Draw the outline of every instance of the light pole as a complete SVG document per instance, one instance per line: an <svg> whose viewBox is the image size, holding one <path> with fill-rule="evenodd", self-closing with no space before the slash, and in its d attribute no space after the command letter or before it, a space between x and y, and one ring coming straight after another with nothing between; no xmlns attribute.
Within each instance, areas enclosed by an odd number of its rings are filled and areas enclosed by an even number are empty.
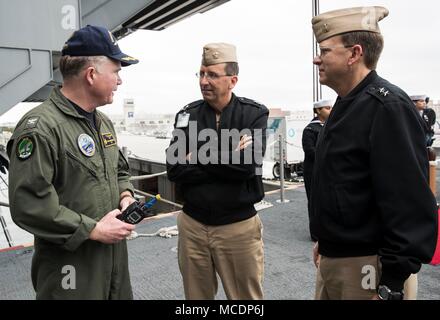
<svg viewBox="0 0 440 320"><path fill-rule="evenodd" d="M319 72L318 67L316 67L313 63L313 103L322 99L322 87L320 83L319 82ZM320 11L320 7L319 0L312 0L312 17L318 15ZM318 54L318 44L312 30L313 55L313 60Z"/></svg>

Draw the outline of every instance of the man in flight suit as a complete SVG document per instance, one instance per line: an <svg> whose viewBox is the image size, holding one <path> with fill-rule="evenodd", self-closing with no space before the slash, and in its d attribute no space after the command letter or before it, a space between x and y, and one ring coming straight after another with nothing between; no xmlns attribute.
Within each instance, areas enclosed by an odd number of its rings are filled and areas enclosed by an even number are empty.
<svg viewBox="0 0 440 320"><path fill-rule="evenodd" d="M133 299L129 275L126 239L134 227L117 219L117 215L133 202L133 187L129 182L128 163L118 148L115 131L110 119L96 109L113 101L113 93L122 82L118 74L122 66L126 66L139 61L121 52L112 34L103 27L88 26L74 32L64 45L60 62L60 69L63 76L63 86L54 88L49 98L43 103L27 113L18 123L7 147L10 160L9 183L9 195L12 217L15 223L35 236L35 250L32 262L32 282L38 299Z"/></svg>
<svg viewBox="0 0 440 320"><path fill-rule="evenodd" d="M437 205L428 183L428 163L422 119L417 113L410 98L404 91L379 76L375 70L383 47L383 41L378 22L388 15L388 9L381 7L360 7L336 10L320 14L312 19L313 30L321 51L313 60L319 71L320 83L333 89L338 95L332 111L318 139L312 183L311 208L311 220L312 232L319 238L315 250L315 262L321 256L317 272L316 299L382 299L393 300L402 299L404 282L411 274L419 271L421 264L430 262L435 249L437 234Z"/></svg>

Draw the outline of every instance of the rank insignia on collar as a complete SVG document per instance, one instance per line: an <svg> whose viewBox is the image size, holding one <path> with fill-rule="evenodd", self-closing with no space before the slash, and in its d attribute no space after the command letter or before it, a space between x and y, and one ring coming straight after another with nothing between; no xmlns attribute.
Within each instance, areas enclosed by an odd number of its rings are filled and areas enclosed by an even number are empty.
<svg viewBox="0 0 440 320"><path fill-rule="evenodd" d="M30 136L27 136L20 139L17 145L17 155L19 159L24 160L29 158L32 154L35 148L35 146L33 140Z"/></svg>
<svg viewBox="0 0 440 320"><path fill-rule="evenodd" d="M385 87L383 87L379 89L379 93L385 97L389 94L389 91L384 88Z"/></svg>
<svg viewBox="0 0 440 320"><path fill-rule="evenodd" d="M101 133L102 140L104 144L104 147L110 147L116 145L116 140L113 135L112 133L103 133L102 135Z"/></svg>
<svg viewBox="0 0 440 320"><path fill-rule="evenodd" d="M39 120L39 119L38 115L37 117L32 117L27 120L25 127L27 129L34 128L36 127Z"/></svg>
<svg viewBox="0 0 440 320"><path fill-rule="evenodd" d="M80 150L84 155L88 157L92 157L95 153L96 149L95 143L92 137L84 133L79 135L77 142Z"/></svg>

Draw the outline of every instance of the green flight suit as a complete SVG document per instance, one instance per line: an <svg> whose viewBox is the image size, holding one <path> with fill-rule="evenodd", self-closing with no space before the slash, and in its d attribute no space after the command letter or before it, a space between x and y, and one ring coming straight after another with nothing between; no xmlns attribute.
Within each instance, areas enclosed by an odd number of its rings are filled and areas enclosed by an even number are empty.
<svg viewBox="0 0 440 320"><path fill-rule="evenodd" d="M129 181L128 163L120 151L116 143L116 135L111 121L101 112L96 111L96 120L97 132L85 117L79 114L72 105L56 87L46 101L26 114L19 122L7 147L10 159L9 178L9 195L11 214L15 223L35 236L35 250L32 262L32 280L37 299L133 299L129 276L127 246L125 241L111 245L89 240L89 235L94 226L106 213L119 207L120 193L126 190L134 191Z"/></svg>

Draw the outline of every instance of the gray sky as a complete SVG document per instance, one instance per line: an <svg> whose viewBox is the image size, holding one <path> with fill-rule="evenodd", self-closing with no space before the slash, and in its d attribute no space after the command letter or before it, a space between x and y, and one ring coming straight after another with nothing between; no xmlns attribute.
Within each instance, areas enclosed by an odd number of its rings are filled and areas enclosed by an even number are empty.
<svg viewBox="0 0 440 320"><path fill-rule="evenodd" d="M228 42L236 45L240 69L239 81L234 91L238 95L254 99L270 107L279 107L289 110L302 110L311 108L313 98L312 79L312 33L311 24L312 0L233 0L206 13L195 15L159 32L149 31L138 31L118 42L123 51L142 60L139 64L125 68L120 72L123 82L116 93L113 105L100 108L107 113L122 113L122 102L124 98L135 98L136 113L175 113L188 103L201 98L196 73L199 69L203 44L211 42ZM388 7L390 15L379 23L385 39L385 48L377 69L379 74L411 94L426 94L433 99L440 99L440 89L437 79L440 73L440 64L438 60L440 45L436 32L440 32L439 3L433 0L404 1L400 0L320 0L321 12L345 7L379 5ZM335 99L335 95L330 89L324 89L323 97ZM13 113L18 116L23 108L17 107ZM6 114L0 118L3 123L10 115Z"/></svg>

